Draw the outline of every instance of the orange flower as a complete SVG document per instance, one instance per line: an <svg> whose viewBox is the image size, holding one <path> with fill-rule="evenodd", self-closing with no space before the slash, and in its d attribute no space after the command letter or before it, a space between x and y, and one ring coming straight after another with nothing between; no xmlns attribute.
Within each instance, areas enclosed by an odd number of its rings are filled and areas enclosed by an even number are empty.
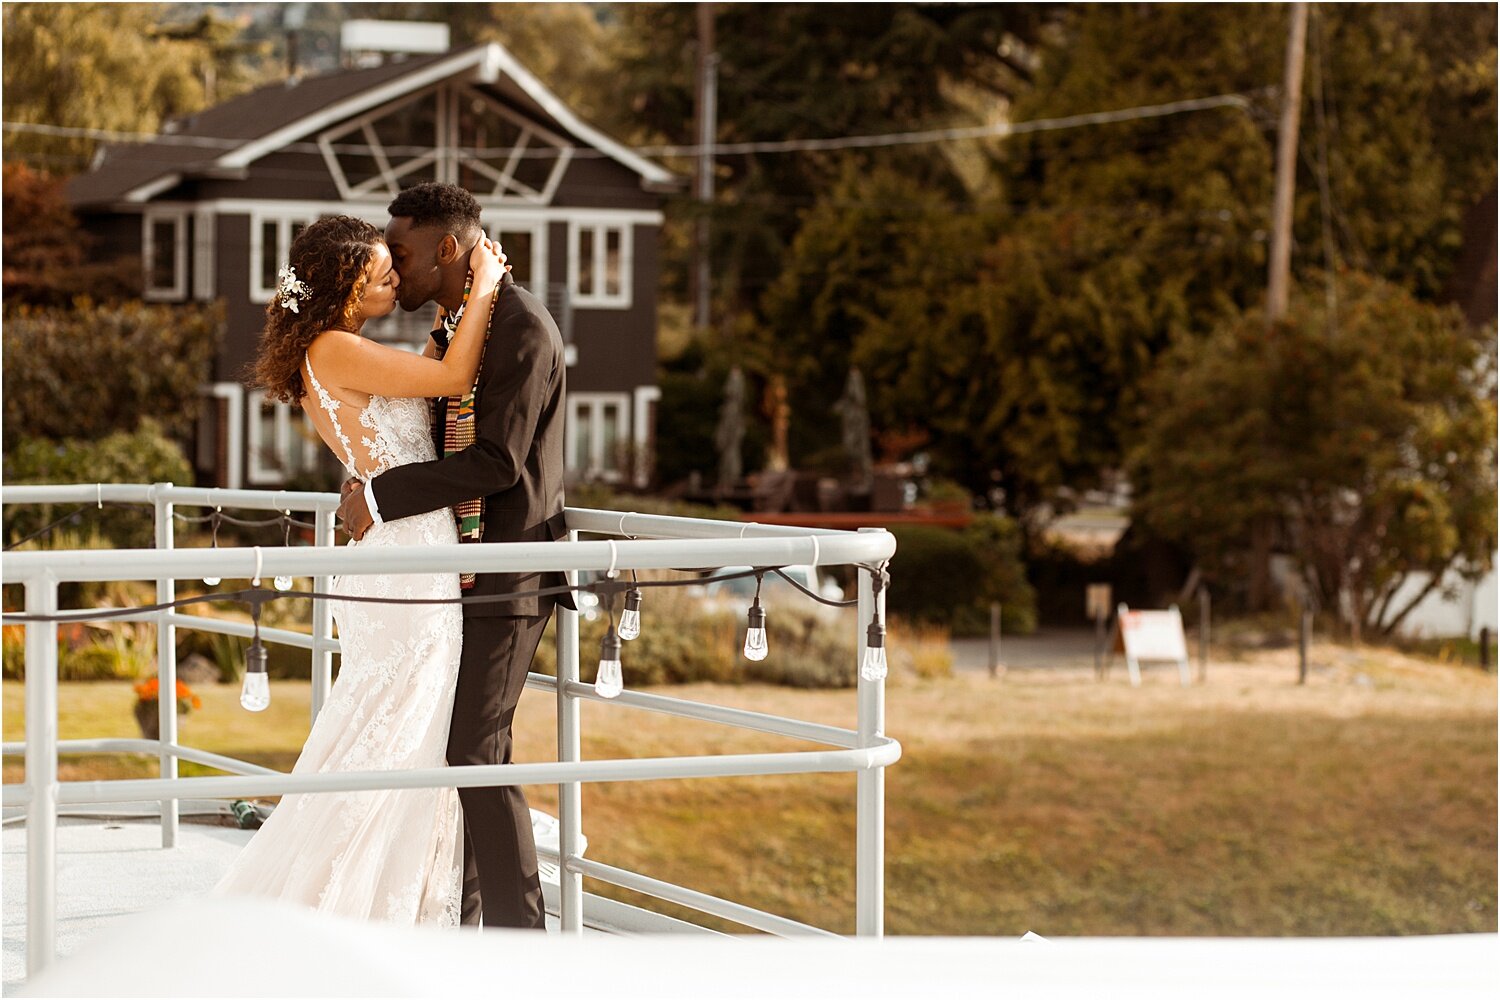
<svg viewBox="0 0 1500 1000"><path fill-rule="evenodd" d="M186 712L190 708L199 709L203 706L201 700L185 682L178 680L176 684L176 697L179 712ZM134 688L141 702L158 701L160 687L159 678L154 676L146 680L135 684Z"/></svg>
<svg viewBox="0 0 1500 1000"><path fill-rule="evenodd" d="M179 680L176 686L178 700L187 700L191 706L196 709L201 708L201 701L197 695L195 695L186 683Z"/></svg>

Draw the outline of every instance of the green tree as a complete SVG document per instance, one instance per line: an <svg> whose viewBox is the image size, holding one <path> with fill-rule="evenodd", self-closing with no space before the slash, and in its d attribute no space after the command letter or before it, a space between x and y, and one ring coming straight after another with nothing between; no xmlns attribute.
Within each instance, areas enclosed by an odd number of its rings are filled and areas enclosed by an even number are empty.
<svg viewBox="0 0 1500 1000"><path fill-rule="evenodd" d="M945 471L979 494L999 482L1007 509L1018 514L1066 502L1066 495L1117 467L1145 412L1140 388L1169 344L1204 333L1261 300L1265 283L1277 102L1269 85L1279 80L1286 41L1285 10L1259 6L1155 5L1073 6L1042 50L1040 68L1013 107L1014 120L1038 120L1229 93L1249 94L1248 106L1027 134L1006 144L999 203L978 205L995 235L971 277L942 294L948 305L928 327L910 324L880 334L888 370L900 373L904 413L934 431ZM1311 39L1295 218L1294 273L1306 281L1346 260L1431 299L1439 292L1457 254L1463 210L1495 185L1494 8L1442 6L1431 14L1383 5L1319 6ZM795 339L787 312L770 335ZM868 302L877 291L867 286L844 293ZM1326 166L1329 195L1325 212L1318 183ZM888 404L893 394L882 385L871 394ZM926 419L915 408L930 399Z"/></svg>
<svg viewBox="0 0 1500 1000"><path fill-rule="evenodd" d="M152 33L155 40L169 46L172 57L182 60L201 83L205 106L220 103L283 76L284 66L269 59L274 47L271 41L251 37L246 30L249 18L227 19L211 7L189 18L181 19L172 16L173 8L169 6L160 12L162 19Z"/></svg>
<svg viewBox="0 0 1500 1000"><path fill-rule="evenodd" d="M229 42L212 20L195 35L195 29L163 30L164 5L124 3L8 3L3 9L3 108L5 121L80 128L155 133L168 118L197 111L207 104L205 68L216 67L221 78L232 61L216 56ZM60 174L84 170L99 142L93 139L19 132L6 135L5 159L23 158ZM216 101L232 96L224 85L239 79L232 73L216 87Z"/></svg>
<svg viewBox="0 0 1500 1000"><path fill-rule="evenodd" d="M443 22L449 26L452 46L498 41L569 106L600 125L616 124L623 116L618 108L618 80L611 62L612 5L597 3L477 3L352 3L318 6L341 8L335 21L350 17Z"/></svg>
<svg viewBox="0 0 1500 1000"><path fill-rule="evenodd" d="M1390 634L1417 603L1393 604L1393 596L1411 573L1429 574L1431 593L1450 569L1474 576L1489 568L1496 543L1494 358L1466 327L1456 309L1425 304L1391 283L1351 273L1339 282L1339 320L1330 317L1322 289L1296 295L1286 320L1268 332L1263 314L1254 308L1225 322L1206 339L1186 338L1173 348L1149 384L1149 416L1129 465L1138 513L1159 535L1188 545L1222 584L1239 577L1252 525L1263 520L1276 525L1283 548L1294 556L1321 608L1333 610L1348 596L1350 628Z"/></svg>
<svg viewBox="0 0 1500 1000"><path fill-rule="evenodd" d="M982 218L956 209L949 197L897 171L882 168L866 173L849 164L838 184L807 213L803 225L781 263L781 272L764 298L765 326L752 330L749 357L754 368L786 376L791 388L791 450L794 463L839 443L839 426L831 408L842 392L850 364L858 364L867 376L873 424L891 430L918 424L933 436L968 434L967 411L956 405L956 392L972 362L945 334L953 293L971 279L986 239Z"/></svg>
<svg viewBox="0 0 1500 1000"><path fill-rule="evenodd" d="M1055 15L1056 4L880 4L720 4L716 21L716 48L719 56L717 141L724 143L773 139L815 139L980 123L1002 101L1023 89L1030 67L1020 53ZM738 154L716 158L718 197L712 209L714 293L722 316L755 312L762 292L776 281L782 257L800 226L801 216L837 185L849 163L861 168L890 167L961 197L965 172L933 146L895 146L890 148L789 154ZM692 4L627 4L618 6L619 29L611 33L619 80L613 112L634 141L694 145L696 10ZM678 239L666 263L670 291L683 294L689 265L687 239ZM687 195L671 206L672 224L690 227L698 210ZM690 176L694 163L683 159L670 164Z"/></svg>

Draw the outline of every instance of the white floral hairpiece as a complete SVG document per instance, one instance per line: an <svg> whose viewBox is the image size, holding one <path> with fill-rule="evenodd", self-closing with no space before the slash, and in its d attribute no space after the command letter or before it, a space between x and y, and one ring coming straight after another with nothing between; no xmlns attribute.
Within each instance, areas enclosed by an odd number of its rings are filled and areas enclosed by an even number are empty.
<svg viewBox="0 0 1500 1000"><path fill-rule="evenodd" d="M298 299L304 300L311 297L311 290L306 284L297 278L293 267L287 264L278 273L278 284L279 302L282 307L289 309L295 313L299 311Z"/></svg>

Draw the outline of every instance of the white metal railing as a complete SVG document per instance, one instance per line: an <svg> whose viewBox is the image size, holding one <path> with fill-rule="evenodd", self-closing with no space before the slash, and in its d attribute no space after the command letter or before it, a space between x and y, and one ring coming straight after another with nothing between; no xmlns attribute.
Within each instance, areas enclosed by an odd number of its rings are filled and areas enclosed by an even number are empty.
<svg viewBox="0 0 1500 1000"><path fill-rule="evenodd" d="M858 679L856 731L631 690L610 701L617 705L811 741L833 749L769 753L584 761L581 752L581 701L606 701L579 680L579 613L557 609L557 678L531 673L526 685L557 696L557 762L293 775L178 744L174 697L159 698L159 740L58 740L56 622L26 622L25 742L4 745L4 754L25 754L26 781L3 786L3 804L27 809L27 976L55 959L56 830L59 806L159 799L164 848L176 843L179 799L276 795L356 790L558 784L560 917L565 934L582 930L584 875L774 934L825 934L829 931L581 857L581 783L849 771L857 773L856 933L870 937L883 934L884 769L900 758L900 744L885 736L884 682ZM157 548L149 550L11 552L4 557L3 582L24 585L26 614L56 615L60 582L155 579L158 604L174 601L177 579L312 576L315 591L328 592L332 575L448 571L510 572L651 569L708 569L731 565L880 565L894 554L895 539L885 530L840 531L567 508L569 541L367 549L334 547L334 517L336 494L191 488L164 483L147 485L11 486L0 489L0 503L138 503L155 507ZM173 509L178 506L314 512L314 546L173 549ZM157 752L160 778L58 782L59 752ZM261 627L261 639L310 649L314 719L331 687L332 654L339 650L326 600L313 599L312 635ZM184 627L248 638L252 626L172 611L154 611L123 619L156 622L161 691L176 690L175 628ZM885 603L860 572L855 655L862 660L870 618ZM180 758L231 772L230 777L179 777ZM578 541L579 533L626 536L626 541Z"/></svg>

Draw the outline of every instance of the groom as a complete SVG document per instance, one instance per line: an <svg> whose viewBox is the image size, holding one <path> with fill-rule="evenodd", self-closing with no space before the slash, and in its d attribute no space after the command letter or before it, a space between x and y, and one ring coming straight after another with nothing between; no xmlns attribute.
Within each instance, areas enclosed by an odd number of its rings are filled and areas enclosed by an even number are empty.
<svg viewBox="0 0 1500 1000"><path fill-rule="evenodd" d="M496 542L556 540L566 535L563 511L565 361L562 336L542 303L505 274L497 295L475 389L472 444L436 460L391 468L361 489L347 482L339 516L351 536L361 538L371 525L483 498L477 540ZM465 605L462 651L447 757L452 766L510 763L512 720L536 649L556 600L572 610L571 595ZM465 836L463 923L489 926L543 929L544 911L528 804L519 786L460 788ZM391 218L384 235L400 278L397 301L410 312L435 300L451 318L463 303L470 251L482 236L479 205L469 193L451 184L425 183L401 192L388 207ZM464 592L466 596L536 590L567 585L562 573L482 574ZM456 419L440 399L433 428L439 456ZM441 325L433 331L428 354L446 349L447 335Z"/></svg>

